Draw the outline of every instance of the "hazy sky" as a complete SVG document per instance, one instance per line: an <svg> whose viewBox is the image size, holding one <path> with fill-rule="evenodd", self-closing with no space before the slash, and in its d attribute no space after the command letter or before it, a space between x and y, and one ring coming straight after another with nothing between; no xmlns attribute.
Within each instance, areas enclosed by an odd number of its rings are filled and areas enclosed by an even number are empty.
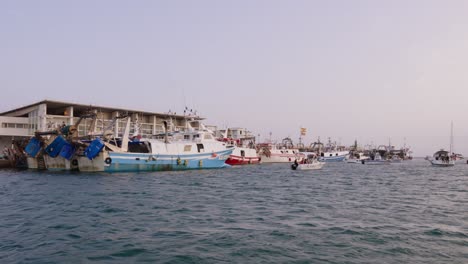
<svg viewBox="0 0 468 264"><path fill-rule="evenodd" d="M262 141L271 131L273 140L289 136L297 141L300 126L309 130L304 140L308 144L320 136L323 141L329 137L350 146L356 138L359 143L387 144L390 138L394 145L402 145L405 139L417 155L424 156L449 145L450 121L454 122L455 149L468 156L468 1L443 0L361 1L353 0L331 1L295 0L171 1L46 1L1 0L0 5L0 67L1 111L48 99L160 112L173 111L182 112L185 105L198 110L212 125L245 127L260 135Z"/></svg>

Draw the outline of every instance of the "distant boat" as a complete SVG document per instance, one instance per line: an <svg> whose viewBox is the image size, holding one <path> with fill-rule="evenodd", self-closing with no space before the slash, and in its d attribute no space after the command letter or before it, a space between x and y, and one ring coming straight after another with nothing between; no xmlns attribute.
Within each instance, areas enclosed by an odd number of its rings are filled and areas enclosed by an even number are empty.
<svg viewBox="0 0 468 264"><path fill-rule="evenodd" d="M322 152L321 155L320 160L326 162L341 162L345 160L349 155L349 151L331 151L329 152Z"/></svg>
<svg viewBox="0 0 468 264"><path fill-rule="evenodd" d="M329 137L327 145L324 146L322 142L318 141L313 143L311 147L312 149L318 153L319 153L319 160L325 162L341 162L348 158L349 156L349 150L343 147L331 142L330 138Z"/></svg>
<svg viewBox="0 0 468 264"><path fill-rule="evenodd" d="M450 146L450 150L448 151L444 151L446 150L442 149L434 153L432 158L428 156L427 160L431 163L432 166L441 167L447 167L454 166L455 164L455 156L453 152L453 123L452 121L451 125Z"/></svg>
<svg viewBox="0 0 468 264"><path fill-rule="evenodd" d="M325 162L322 162L318 160L316 154L314 153L307 153L306 158L305 158L300 162L299 163L296 159L295 161L291 166L292 171L293 170L315 170L320 169L324 166Z"/></svg>
<svg viewBox="0 0 468 264"><path fill-rule="evenodd" d="M453 166L455 165L455 161L450 154L450 152L443 150L442 150L435 152L432 158L428 158L429 162L430 161L433 166L444 167L448 167Z"/></svg>
<svg viewBox="0 0 468 264"><path fill-rule="evenodd" d="M292 147L294 146L290 138L285 138L281 144L263 143L258 145L258 154L260 157L262 163L287 163L292 162L297 159L299 163L304 157L304 154L300 153L299 149Z"/></svg>
<svg viewBox="0 0 468 264"><path fill-rule="evenodd" d="M363 152L358 152L360 153L356 153L348 158L346 161L348 163L357 164L361 164L363 160L367 160L371 158L370 157L365 155Z"/></svg>
<svg viewBox="0 0 468 264"><path fill-rule="evenodd" d="M261 159L257 153L254 136L245 136L246 132L245 129L237 128L228 128L223 132L222 138L218 138L217 141L225 142L228 148L232 147L233 151L226 161L226 164L235 165L260 164Z"/></svg>
<svg viewBox="0 0 468 264"><path fill-rule="evenodd" d="M392 155L388 160L392 163L401 163L403 160L400 156L396 155Z"/></svg>
<svg viewBox="0 0 468 264"><path fill-rule="evenodd" d="M373 155L371 155L370 159L364 160L361 161L362 164L369 165L387 165L392 163L388 160L383 159L378 152Z"/></svg>

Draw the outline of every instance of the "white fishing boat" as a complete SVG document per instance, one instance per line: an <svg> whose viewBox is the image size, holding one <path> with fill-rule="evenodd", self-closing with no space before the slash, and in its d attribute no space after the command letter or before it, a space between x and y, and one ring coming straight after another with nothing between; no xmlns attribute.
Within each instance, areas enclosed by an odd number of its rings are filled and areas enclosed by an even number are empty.
<svg viewBox="0 0 468 264"><path fill-rule="evenodd" d="M450 154L450 152L446 151L442 149L442 150L437 151L432 157L432 158L429 157L428 159L433 166L442 167L448 167L453 166L455 165L455 161Z"/></svg>
<svg viewBox="0 0 468 264"><path fill-rule="evenodd" d="M218 141L225 142L228 147L233 147L234 149L232 153L226 161L226 164L233 165L237 165L260 164L261 159L257 153L255 142L255 136L249 134L248 130L241 128L228 128L224 131L221 131L222 137L217 139Z"/></svg>
<svg viewBox="0 0 468 264"><path fill-rule="evenodd" d="M392 163L388 160L383 159L379 153L377 151L375 154L371 154L370 159L364 160L361 161L362 164L369 165L387 165Z"/></svg>
<svg viewBox="0 0 468 264"><path fill-rule="evenodd" d="M314 153L310 153L305 156L307 157L301 160L303 161L298 162L297 160L291 165L291 169L294 170L315 170L320 169L324 166L325 162L322 162L318 160L316 154Z"/></svg>
<svg viewBox="0 0 468 264"><path fill-rule="evenodd" d="M127 121L122 138L110 135L94 136L93 140L86 141L80 140L77 146L74 141L69 142L65 135L60 134L56 136L49 138L43 151L44 138L37 135L31 139L25 151L30 157L31 163L30 167L35 166L39 169L58 169L75 170L90 172L153 171L201 169L231 167L224 162L232 154L234 147L229 147L223 142L216 140L212 132L201 125L197 128L192 127L187 119L186 130L182 131L169 131L167 122L164 122L166 132L162 139L153 138L151 139L134 136L130 137L130 129L131 117L126 117Z"/></svg>
<svg viewBox="0 0 468 264"><path fill-rule="evenodd" d="M455 160L454 158L455 156L453 152L453 123L452 121L451 125L450 146L450 150L448 151L444 151L446 150L442 149L434 153L432 157L433 158L429 157L427 159L431 164L432 166L441 167L447 167L454 166L455 164Z"/></svg>
<svg viewBox="0 0 468 264"><path fill-rule="evenodd" d="M292 162L297 159L299 163L304 158L304 154L300 153L299 149L293 147L291 139L285 138L281 144L264 143L258 145L258 154L260 157L262 163L287 163Z"/></svg>
<svg viewBox="0 0 468 264"><path fill-rule="evenodd" d="M98 171L111 172L134 171L152 171L175 170L206 169L231 167L225 161L233 151L233 147L227 147L226 143L216 140L212 132L203 127L196 129L188 128L188 130L171 133L172 136L166 135L164 140L156 139L142 139L135 141L129 141L128 132L125 133L121 143L114 146L100 139L95 139L85 151L85 155L78 160L79 171ZM130 122L128 121L125 131L129 131L129 126Z"/></svg>
<svg viewBox="0 0 468 264"><path fill-rule="evenodd" d="M347 163L356 164L361 164L363 160L367 160L371 158L363 153L363 152L359 152L354 154L347 159L346 160Z"/></svg>
<svg viewBox="0 0 468 264"><path fill-rule="evenodd" d="M401 163L403 160L400 156L396 155L392 155L388 160L392 163Z"/></svg>
<svg viewBox="0 0 468 264"><path fill-rule="evenodd" d="M341 162L348 158L349 156L349 150L347 149L343 146L339 146L336 142L332 143L330 138L329 137L328 142L324 147L324 145L320 140L320 139L316 142L312 143L311 148L313 150L318 153L319 153L319 159L320 161L329 162Z"/></svg>

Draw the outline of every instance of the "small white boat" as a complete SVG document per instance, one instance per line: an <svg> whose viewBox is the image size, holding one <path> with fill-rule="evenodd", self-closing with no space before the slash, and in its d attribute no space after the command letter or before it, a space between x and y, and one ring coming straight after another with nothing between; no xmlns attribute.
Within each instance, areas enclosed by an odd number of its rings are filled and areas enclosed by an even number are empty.
<svg viewBox="0 0 468 264"><path fill-rule="evenodd" d="M392 155L392 157L388 160L392 163L401 163L403 160L400 156L396 155Z"/></svg>
<svg viewBox="0 0 468 264"><path fill-rule="evenodd" d="M454 166L455 164L455 160L453 159L452 158L449 152L444 150L440 150L435 153L432 158L428 158L428 159L433 166L443 167L447 167Z"/></svg>
<svg viewBox="0 0 468 264"><path fill-rule="evenodd" d="M295 162L291 165L291 169L294 170L315 170L320 169L324 166L325 162L322 162L318 160L316 155L314 154L307 154L307 158L301 159L303 160L299 163L296 159Z"/></svg>
<svg viewBox="0 0 468 264"><path fill-rule="evenodd" d="M446 151L442 149L434 153L432 158L427 156L427 160L431 163L432 166L443 167L447 167L454 166L455 164L455 156L453 152L453 121L451 124L450 145L450 151Z"/></svg>
<svg viewBox="0 0 468 264"><path fill-rule="evenodd" d="M348 158L346 161L348 163L357 164L361 164L362 162L362 161L370 159L370 157L365 155L363 152L358 152L360 153L356 153Z"/></svg>
<svg viewBox="0 0 468 264"><path fill-rule="evenodd" d="M370 159L364 160L361 161L362 164L369 165L387 165L392 163L388 160L382 159L381 155L377 152L375 155L371 155Z"/></svg>

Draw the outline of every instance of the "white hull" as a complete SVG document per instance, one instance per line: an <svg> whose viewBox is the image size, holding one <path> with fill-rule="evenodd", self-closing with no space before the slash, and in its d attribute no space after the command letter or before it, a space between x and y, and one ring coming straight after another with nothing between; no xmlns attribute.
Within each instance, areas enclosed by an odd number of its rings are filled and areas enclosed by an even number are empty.
<svg viewBox="0 0 468 264"><path fill-rule="evenodd" d="M356 164L362 164L362 161L369 160L367 159L349 159L348 158L347 163Z"/></svg>
<svg viewBox="0 0 468 264"><path fill-rule="evenodd" d="M326 162L341 162L348 158L349 156L349 151L336 151L334 152L325 152L320 154L320 160Z"/></svg>
<svg viewBox="0 0 468 264"><path fill-rule="evenodd" d="M369 165L387 165L391 164L391 162L387 160L365 160L361 161L362 164Z"/></svg>
<svg viewBox="0 0 468 264"><path fill-rule="evenodd" d="M264 163L287 163L294 162L296 159L299 163L304 157L304 155L300 153L297 149L273 149L266 153L258 153L261 158L261 162Z"/></svg>
<svg viewBox="0 0 468 264"><path fill-rule="evenodd" d="M448 161L434 160L430 160L432 166L441 167L450 167L455 165L455 161L453 160Z"/></svg>
<svg viewBox="0 0 468 264"><path fill-rule="evenodd" d="M261 159L262 163L287 163L294 162L295 159L298 159L299 162L301 158L295 155L274 155L276 156L271 155L270 157L265 156L261 156Z"/></svg>
<svg viewBox="0 0 468 264"><path fill-rule="evenodd" d="M315 170L320 169L324 166L325 162L314 162L310 164L299 164L296 169L297 170Z"/></svg>

